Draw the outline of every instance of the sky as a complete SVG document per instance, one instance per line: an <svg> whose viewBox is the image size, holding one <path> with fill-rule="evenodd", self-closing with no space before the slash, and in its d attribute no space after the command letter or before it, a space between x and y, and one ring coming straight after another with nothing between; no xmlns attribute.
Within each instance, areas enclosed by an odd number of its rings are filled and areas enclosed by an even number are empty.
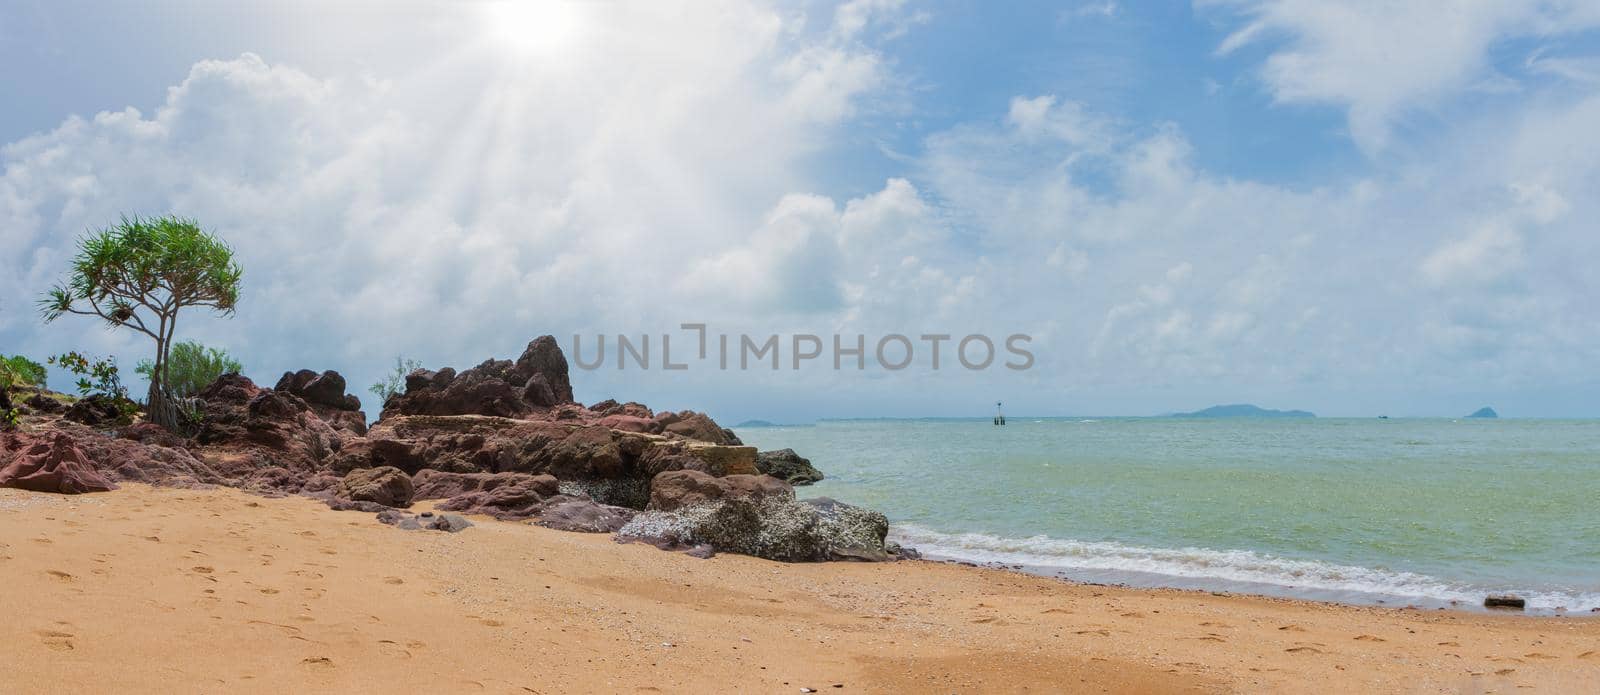
<svg viewBox="0 0 1600 695"><path fill-rule="evenodd" d="M1458 416L1489 404L1508 417L1600 417L1600 272L1600 4L1585 1L1416 3L1259 0L1028 2L450 2L112 3L0 1L0 352L41 358L71 349L116 357L126 370L153 350L148 338L72 316L44 325L32 302L64 274L78 238L127 214L192 216L235 248L246 275L236 316L184 313L179 337L228 349L258 383L299 368L340 370L377 416L366 389L401 357L457 369L518 354L535 335L554 334L570 354L579 335L589 362L597 336L654 336L650 365L573 370L576 397L705 410L721 421L987 415L999 400L1015 415L1147 415L1238 402L1348 416ZM691 322L712 336L779 336L780 368L699 359ZM999 354L987 369L932 362L923 334L990 336ZM831 336L865 339L867 368L833 368ZM896 333L911 338L910 366L882 369L873 347ZM1007 369L1006 336L1028 335L1029 369ZM794 335L819 335L823 353L793 368ZM661 336L685 369L662 368Z"/></svg>

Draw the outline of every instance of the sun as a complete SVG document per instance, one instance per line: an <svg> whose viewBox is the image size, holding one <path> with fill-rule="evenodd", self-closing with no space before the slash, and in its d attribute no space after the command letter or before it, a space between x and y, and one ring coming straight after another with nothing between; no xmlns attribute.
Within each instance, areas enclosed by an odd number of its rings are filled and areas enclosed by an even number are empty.
<svg viewBox="0 0 1600 695"><path fill-rule="evenodd" d="M559 53L575 45L588 30L588 18L581 3L566 0L503 0L485 5L485 20L491 35L509 51L525 57L544 56Z"/></svg>

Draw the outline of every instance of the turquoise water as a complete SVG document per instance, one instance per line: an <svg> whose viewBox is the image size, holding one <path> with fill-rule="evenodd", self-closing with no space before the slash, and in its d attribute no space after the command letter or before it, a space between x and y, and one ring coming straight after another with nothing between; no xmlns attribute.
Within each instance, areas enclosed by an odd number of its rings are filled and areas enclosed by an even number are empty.
<svg viewBox="0 0 1600 695"><path fill-rule="evenodd" d="M1014 418L1003 428L984 420L826 421L813 426L738 429L740 438L762 449L792 447L829 476L802 495L824 495L884 511L893 522L892 536L934 557L1014 565L1080 580L1245 591L1331 600L1429 605L1478 605L1487 592L1513 591L1527 596L1532 610L1587 611L1600 606L1600 421L1399 419L1316 419Z"/></svg>

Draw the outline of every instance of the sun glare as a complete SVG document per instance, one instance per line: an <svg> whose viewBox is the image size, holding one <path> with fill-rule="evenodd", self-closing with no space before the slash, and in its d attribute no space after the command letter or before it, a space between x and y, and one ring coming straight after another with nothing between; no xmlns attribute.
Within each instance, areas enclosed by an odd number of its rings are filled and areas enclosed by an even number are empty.
<svg viewBox="0 0 1600 695"><path fill-rule="evenodd" d="M587 27L585 13L579 3L565 0L504 0L486 6L486 21L493 36L510 51L523 56L538 56L554 54L571 47L579 40Z"/></svg>

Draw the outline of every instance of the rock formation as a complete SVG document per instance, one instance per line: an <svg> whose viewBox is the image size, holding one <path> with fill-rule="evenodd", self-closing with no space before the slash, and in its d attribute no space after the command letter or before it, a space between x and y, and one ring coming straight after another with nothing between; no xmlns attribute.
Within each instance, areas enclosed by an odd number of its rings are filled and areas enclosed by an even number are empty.
<svg viewBox="0 0 1600 695"><path fill-rule="evenodd" d="M271 389L238 374L223 375L198 394L203 416L192 439L142 421L109 432L121 414L86 398L63 415L29 415L21 432L0 436L0 483L69 493L109 489L119 480L174 486L229 485L268 495L307 494L333 507L379 513L381 520L405 528L457 531L471 524L458 514L402 513L416 499L436 499L439 511L534 522L555 529L617 535L708 557L716 552L744 553L777 560L893 559L897 552L883 541L888 524L880 514L827 500L796 501L792 486L822 479L808 461L789 449L760 454L702 412L656 412L640 403L605 400L588 407L574 401L566 361L553 337L534 339L516 361L490 359L461 373L449 368L413 371L403 392L387 399L378 422L370 426L339 372L303 370L285 373Z"/></svg>
<svg viewBox="0 0 1600 695"><path fill-rule="evenodd" d="M791 485L808 485L824 479L824 474L813 467L809 460L798 455L793 449L786 448L774 451L758 452L756 466L760 472L786 481Z"/></svg>
<svg viewBox="0 0 1600 695"><path fill-rule="evenodd" d="M0 451L15 452L0 467L0 486L52 493L77 494L112 490L117 487L96 470L77 447L70 436L59 431L42 436L27 438L12 434L2 435L6 440L0 443Z"/></svg>

